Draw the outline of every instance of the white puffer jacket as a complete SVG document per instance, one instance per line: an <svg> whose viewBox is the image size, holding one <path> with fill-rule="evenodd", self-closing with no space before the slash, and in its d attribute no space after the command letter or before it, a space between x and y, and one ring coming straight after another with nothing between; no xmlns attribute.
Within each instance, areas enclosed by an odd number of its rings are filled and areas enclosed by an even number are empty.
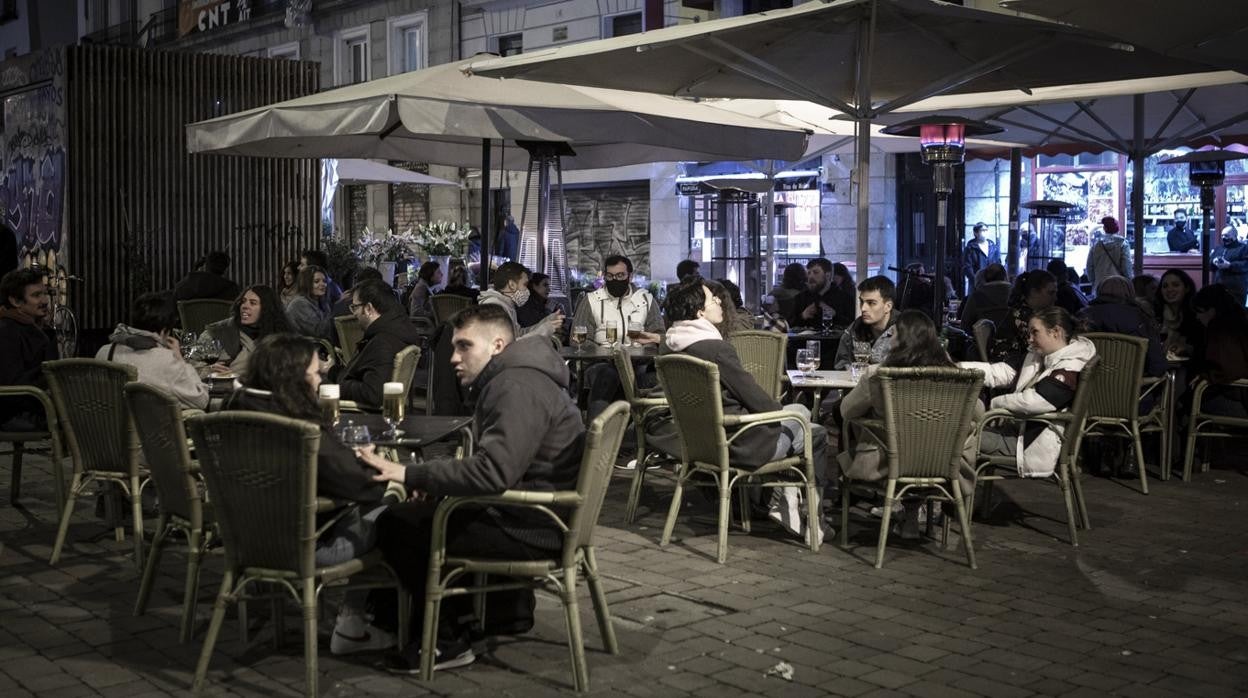
<svg viewBox="0 0 1248 698"><path fill-rule="evenodd" d="M1027 416L1067 409L1070 405L1079 379L1079 373L1096 354L1095 346L1087 338L1077 337L1069 345L1045 357L1034 351L1028 352L1021 367L1017 369L1009 363L962 362L958 366L983 371L985 387L994 388L1012 386L1012 392L993 398L989 408L1006 410L1017 416ZM1048 477L1054 473L1062 444L1063 428L1059 425L1049 426L1037 423L1029 423L1018 431L1017 464L1020 477Z"/></svg>

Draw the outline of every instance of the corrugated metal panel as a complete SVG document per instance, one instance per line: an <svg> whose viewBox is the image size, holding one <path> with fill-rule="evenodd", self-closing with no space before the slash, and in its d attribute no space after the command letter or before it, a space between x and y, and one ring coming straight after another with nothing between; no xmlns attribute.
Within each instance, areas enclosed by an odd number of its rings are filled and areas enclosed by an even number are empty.
<svg viewBox="0 0 1248 698"><path fill-rule="evenodd" d="M207 252L222 248L233 258L229 276L243 285L275 282L282 264L319 243L319 161L190 155L185 150L184 124L316 92L319 76L317 63L97 46L67 48L68 175L65 240L70 271L85 280L71 291L71 302L84 328L103 329L125 319L130 301L143 291L170 288Z"/></svg>

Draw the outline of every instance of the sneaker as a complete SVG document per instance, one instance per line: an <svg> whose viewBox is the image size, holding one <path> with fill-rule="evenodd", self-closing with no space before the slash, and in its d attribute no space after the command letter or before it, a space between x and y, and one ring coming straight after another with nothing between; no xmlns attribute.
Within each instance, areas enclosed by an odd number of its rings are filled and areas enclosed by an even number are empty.
<svg viewBox="0 0 1248 698"><path fill-rule="evenodd" d="M450 641L439 639L435 653L434 670L446 670L466 666L474 662L476 656L470 643L462 639ZM390 673L416 675L420 673L420 658L421 654L420 643L414 641L401 651L386 655L382 663L383 668Z"/></svg>
<svg viewBox="0 0 1248 698"><path fill-rule="evenodd" d="M374 626L366 616L356 613L339 613L331 638L330 649L332 655L343 655L388 649L396 646L396 638L394 634Z"/></svg>
<svg viewBox="0 0 1248 698"><path fill-rule="evenodd" d="M895 516L902 514L904 511L904 507L900 500L896 500L893 504L892 509L892 515ZM882 519L884 510L883 506L873 506L870 510L870 516Z"/></svg>

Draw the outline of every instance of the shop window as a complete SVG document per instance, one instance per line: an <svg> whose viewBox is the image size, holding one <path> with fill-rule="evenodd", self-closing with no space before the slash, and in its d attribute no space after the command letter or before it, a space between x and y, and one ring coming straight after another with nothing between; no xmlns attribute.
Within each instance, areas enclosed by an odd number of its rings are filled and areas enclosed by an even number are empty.
<svg viewBox="0 0 1248 698"><path fill-rule="evenodd" d="M519 54L523 52L523 35L519 33L497 37L497 42L496 51L499 55L504 57Z"/></svg>
<svg viewBox="0 0 1248 698"><path fill-rule="evenodd" d="M643 13L639 12L624 14L611 16L604 19L606 26L605 37L616 37L639 33L643 32Z"/></svg>

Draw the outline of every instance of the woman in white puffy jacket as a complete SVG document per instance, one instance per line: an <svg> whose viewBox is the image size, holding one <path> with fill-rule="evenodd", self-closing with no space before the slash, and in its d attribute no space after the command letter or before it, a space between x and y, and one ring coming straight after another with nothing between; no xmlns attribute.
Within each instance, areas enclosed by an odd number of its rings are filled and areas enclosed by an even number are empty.
<svg viewBox="0 0 1248 698"><path fill-rule="evenodd" d="M1019 417L1065 410L1071 405L1082 369L1096 354L1095 347L1090 340L1079 336L1074 319L1062 308L1055 306L1035 313L1028 324L1030 350L1022 359L995 363L963 362L959 366L984 371L985 386L991 388L1010 388L1010 392L993 398L989 408L1006 410ZM1014 456L1021 477L1047 477L1054 473L1061 447L1062 427L1035 422L997 423L983 431L980 450L983 455Z"/></svg>

